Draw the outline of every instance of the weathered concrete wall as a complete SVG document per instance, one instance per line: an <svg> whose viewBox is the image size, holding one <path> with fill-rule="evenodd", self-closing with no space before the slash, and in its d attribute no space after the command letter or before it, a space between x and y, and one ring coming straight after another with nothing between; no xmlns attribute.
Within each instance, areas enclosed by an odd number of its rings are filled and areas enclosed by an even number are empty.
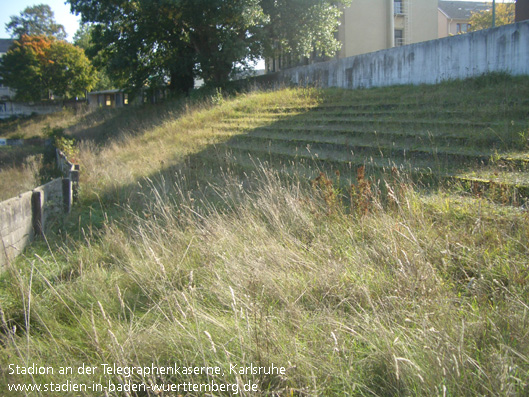
<svg viewBox="0 0 529 397"><path fill-rule="evenodd" d="M0 236L1 240L0 251L0 267L2 267L20 253L34 238L32 211L32 198L33 192L30 191L13 198L0 203Z"/></svg>
<svg viewBox="0 0 529 397"><path fill-rule="evenodd" d="M22 146L26 145L37 146L48 146L52 144L52 140L50 139L30 138L32 139L12 139L0 138L0 146Z"/></svg>
<svg viewBox="0 0 529 397"><path fill-rule="evenodd" d="M0 269L21 253L24 248L37 236L41 235L45 232L48 225L62 213L69 212L72 200L72 185L69 179L63 179L59 178L26 193L0 203Z"/></svg>
<svg viewBox="0 0 529 397"><path fill-rule="evenodd" d="M323 87L364 88L393 85L412 84L434 84L445 80L469 78L492 72L507 72L513 75L529 75L529 20L518 23L456 36L424 42L326 62L284 70L272 76L265 76L262 80L300 84L318 84Z"/></svg>
<svg viewBox="0 0 529 397"><path fill-rule="evenodd" d="M57 217L64 212L63 189L63 181L59 178L52 181L33 190L33 193L40 193L41 197L40 203L41 207L42 231L45 231L49 221Z"/></svg>
<svg viewBox="0 0 529 397"><path fill-rule="evenodd" d="M60 111L62 110L62 103L44 104L35 104L23 103L8 101L0 102L0 119L6 118L14 116L27 116L33 114L48 114Z"/></svg>
<svg viewBox="0 0 529 397"><path fill-rule="evenodd" d="M79 178L79 166L70 162L62 152L57 149L57 167L64 174L66 178L58 178L29 192L24 193L14 198L0 202L0 270L19 254L37 236L43 235L53 219L57 218L62 213L68 213L77 194Z"/></svg>

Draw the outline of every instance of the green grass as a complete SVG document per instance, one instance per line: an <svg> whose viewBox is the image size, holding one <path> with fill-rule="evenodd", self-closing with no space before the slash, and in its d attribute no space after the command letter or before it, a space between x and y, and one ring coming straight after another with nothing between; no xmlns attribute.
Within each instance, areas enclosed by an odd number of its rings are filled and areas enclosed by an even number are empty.
<svg viewBox="0 0 529 397"><path fill-rule="evenodd" d="M525 209L512 203L495 183L494 192L477 191L458 175L482 177L481 172L526 174L523 165L508 160L514 151L522 156L528 151L523 136L529 79L487 78L427 87L399 87L354 91L289 88L266 92L256 91L199 103L186 102L90 115L69 132L81 139L81 203L47 241L38 241L0 275L1 342L0 365L37 363L54 367L111 364L123 366L165 365L220 366L224 375L207 377L199 375L132 376L132 382L212 382L236 384L255 383L264 395L467 395L526 395L529 389L529 344L527 339L529 298L529 219ZM31 377L1 372L2 389L12 382L123 382L128 379L118 375L42 375ZM229 364L267 366L285 366L285 375L234 374L229 372ZM378 109L377 119L345 109L339 123L331 122L327 111L342 106ZM417 156L400 152L408 143L441 154ZM348 154L362 145L372 151L368 157ZM423 122L426 114L413 115L421 109L432 115L429 125ZM504 179L502 185L523 184L523 180ZM485 152L487 161L475 160ZM428 137L429 146L417 137Z"/></svg>

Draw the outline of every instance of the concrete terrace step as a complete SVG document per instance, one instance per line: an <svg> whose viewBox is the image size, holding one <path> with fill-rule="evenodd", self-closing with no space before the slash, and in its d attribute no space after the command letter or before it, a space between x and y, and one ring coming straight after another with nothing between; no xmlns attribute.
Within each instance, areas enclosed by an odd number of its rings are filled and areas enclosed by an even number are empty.
<svg viewBox="0 0 529 397"><path fill-rule="evenodd" d="M281 116L257 114L255 115L241 115L241 117L235 117L225 118L223 121L227 123L239 123L245 121L250 121L258 125L268 124L274 123L278 125L318 125L322 126L337 125L371 125L389 128L388 126L395 125L408 128L413 128L415 127L423 129L429 127L433 130L445 129L449 128L458 129L466 128L471 130L492 128L493 129L501 129L526 126L526 122L481 122L469 120L437 120L433 123L431 119L401 119L394 118L390 119L367 117L322 117L318 115L306 114L299 117L293 116Z"/></svg>
<svg viewBox="0 0 529 397"><path fill-rule="evenodd" d="M250 172L256 165L266 163L279 165L284 172L306 173L309 178L313 177L320 171L327 171L332 176L332 170L345 171L349 174L341 174L349 183L355 181L355 170L360 166L365 166L368 173L377 171L386 173L394 168L407 173L417 179L430 181L434 180L457 182L470 193L485 192L493 199L520 204L520 199L526 201L529 197L529 172L502 172L497 175L493 173L487 178L484 173L480 176L470 173L466 174L453 170L445 169L441 172L430 168L431 162L416 159L388 158L373 155L369 157L336 155L336 153L316 153L294 151L290 148L283 147L273 150L266 150L262 148L254 148L250 150L246 145L236 145L230 146L228 158Z"/></svg>
<svg viewBox="0 0 529 397"><path fill-rule="evenodd" d="M479 134L479 136L472 136L468 134L459 134L452 132L422 130L414 130L407 128L387 130L385 129L381 130L375 129L371 126L335 125L330 126L326 125L296 125L282 124L262 125L258 126L237 122L225 121L211 126L213 129L221 131L233 131L246 132L252 135L272 138L277 134L283 134L288 132L292 134L304 137L322 136L343 137L343 139L358 138L362 138L371 140L375 139L379 142L387 142L391 144L405 140L431 145L441 144L447 146L457 146L471 143L475 146L486 146L488 150L503 143L496 134Z"/></svg>
<svg viewBox="0 0 529 397"><path fill-rule="evenodd" d="M529 108L525 109L511 109L507 110L503 109L483 107L478 109L441 109L430 107L421 107L417 108L409 107L396 107L392 109L366 109L343 106L318 106L309 108L304 107L272 108L259 109L257 112L253 113L247 110L234 111L233 115L240 117L257 114L270 117L277 115L282 117L292 115L309 114L331 116L364 117L372 116L383 117L402 117L406 116L421 117L427 117L430 119L456 118L464 120L475 120L479 122L488 122L499 119L509 121L513 119L520 119L529 116Z"/></svg>
<svg viewBox="0 0 529 397"><path fill-rule="evenodd" d="M431 163L422 160L394 159L386 158L379 155L367 157L359 156L355 156L350 153L335 153L331 151L321 151L314 153L309 150L296 150L289 147L253 148L243 143L234 143L229 145L228 149L231 155L235 155L236 158L244 158L249 157L263 161L278 161L284 163L294 163L301 162L305 164L318 164L320 165L329 164L342 167L355 167L365 165L374 169L389 170L393 167L404 169L409 172L431 173Z"/></svg>
<svg viewBox="0 0 529 397"><path fill-rule="evenodd" d="M386 157L421 158L430 159L431 162L447 161L454 162L473 162L488 163L491 158L491 153L483 152L466 151L461 149L453 148L440 148L414 145L410 147L396 144L390 145L381 145L376 142L356 141L342 142L332 139L324 139L310 140L303 137L295 138L283 136L277 136L272 139L250 135L237 135L227 144L231 145L243 142L255 148L266 148L283 146L292 148L299 151L308 149L313 153L332 151L336 153L343 152L351 153L355 156L369 157L375 155L380 155Z"/></svg>

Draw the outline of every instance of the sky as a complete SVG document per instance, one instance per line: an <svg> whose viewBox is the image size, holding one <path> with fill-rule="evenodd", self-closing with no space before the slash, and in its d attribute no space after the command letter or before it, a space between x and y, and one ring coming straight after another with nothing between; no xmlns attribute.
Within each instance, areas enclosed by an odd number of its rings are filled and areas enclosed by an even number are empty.
<svg viewBox="0 0 529 397"><path fill-rule="evenodd" d="M20 14L26 7L41 4L48 4L54 13L54 17L56 22L64 26L67 34L67 41L73 41L73 37L79 26L79 20L80 18L70 13L70 4L65 4L65 0L0 0L0 38L10 38L10 36L5 29L5 25L11 21L11 16L19 16Z"/></svg>
<svg viewBox="0 0 529 397"><path fill-rule="evenodd" d="M64 26L67 34L67 41L73 41L73 37L79 26L79 20L80 18L70 13L70 4L65 4L65 0L0 0L0 38L9 38L10 36L5 29L5 25L10 22L12 16L18 16L26 7L41 4L49 4L54 13L56 22ZM509 2L512 0L497 0L498 3L505 2ZM472 1L484 1L482 0L469 0Z"/></svg>

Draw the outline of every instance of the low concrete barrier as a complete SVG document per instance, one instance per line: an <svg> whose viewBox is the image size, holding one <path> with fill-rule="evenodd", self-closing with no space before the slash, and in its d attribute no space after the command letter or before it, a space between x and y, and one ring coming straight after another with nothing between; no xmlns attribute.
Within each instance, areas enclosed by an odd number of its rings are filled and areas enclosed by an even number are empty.
<svg viewBox="0 0 529 397"><path fill-rule="evenodd" d="M4 267L8 263L22 251L34 238L32 202L33 191L22 194L15 198L10 199L0 203L0 235L2 244L0 247L0 267Z"/></svg>
<svg viewBox="0 0 529 397"><path fill-rule="evenodd" d="M44 235L48 225L52 219L70 211L72 200L72 194L71 183L69 179L58 178L42 186L0 203L0 268L6 266L13 259L22 252L25 247L38 236Z"/></svg>
<svg viewBox="0 0 529 397"><path fill-rule="evenodd" d="M0 138L0 146L22 146L26 145L39 146L48 146L52 144L52 140L50 139L33 138L29 139L18 139Z"/></svg>
<svg viewBox="0 0 529 397"><path fill-rule="evenodd" d="M54 218L58 218L61 214L70 212L72 204L77 196L79 177L79 166L70 162L63 153L57 150L57 165L66 177L57 179L8 200L0 202L0 270L6 266L27 247L36 237L43 236Z"/></svg>
<svg viewBox="0 0 529 397"><path fill-rule="evenodd" d="M62 151L56 148L56 160L58 169L62 172L63 176L71 181L72 199L75 203L78 197L79 177L80 170L80 166L71 162Z"/></svg>

